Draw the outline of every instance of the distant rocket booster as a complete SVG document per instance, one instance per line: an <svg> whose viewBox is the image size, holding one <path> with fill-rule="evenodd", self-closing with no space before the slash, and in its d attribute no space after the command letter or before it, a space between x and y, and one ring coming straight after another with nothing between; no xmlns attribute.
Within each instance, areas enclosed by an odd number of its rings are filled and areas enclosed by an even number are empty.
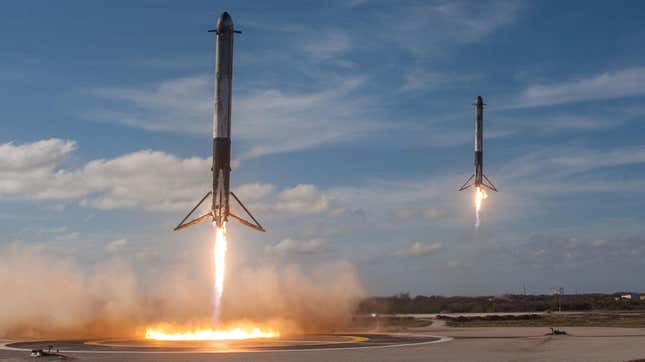
<svg viewBox="0 0 645 362"><path fill-rule="evenodd" d="M215 96L214 102L213 133L212 188L180 223L175 229L176 230L198 223L210 217L215 225L221 228L228 220L229 215L243 224L259 231L266 231L230 189L230 178L231 168L230 164L231 146L231 123L233 56L233 49L234 33L242 33L234 29L232 18L226 11L218 19L217 28L209 31L216 33ZM208 196L212 196L211 208L207 213L193 220L186 222L195 210L205 201ZM253 223L231 212L229 202L229 194L233 197L253 221Z"/></svg>
<svg viewBox="0 0 645 362"><path fill-rule="evenodd" d="M498 191L491 181L483 174L483 108L484 104L481 96L478 96L474 104L475 108L475 127L474 160L474 173L462 186L459 190L460 191L464 190L472 186L479 187L485 187L492 191Z"/></svg>

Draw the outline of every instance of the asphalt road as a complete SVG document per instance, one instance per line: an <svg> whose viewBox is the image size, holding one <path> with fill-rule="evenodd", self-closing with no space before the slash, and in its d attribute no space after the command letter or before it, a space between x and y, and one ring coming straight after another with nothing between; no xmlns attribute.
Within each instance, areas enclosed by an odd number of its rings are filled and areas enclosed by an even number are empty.
<svg viewBox="0 0 645 362"><path fill-rule="evenodd" d="M197 352L187 353L175 350L158 353L134 353L115 350L102 352L98 351L81 353L72 352L64 354L81 361L287 361L337 361L341 362L348 361L629 361L645 357L645 329L627 328L564 328L571 336L543 336L549 329L529 328L451 328L438 326L414 331L407 338L413 341L428 333L445 335L452 334L455 339L440 343L391 343L385 335L381 341L376 338L372 339L373 345L359 345L367 341L346 342L349 348L339 348L327 346L323 348L290 348L286 350L276 350L256 349L248 352L208 353ZM32 360L26 351L0 350L0 360L15 361ZM404 342L405 338L396 341Z"/></svg>

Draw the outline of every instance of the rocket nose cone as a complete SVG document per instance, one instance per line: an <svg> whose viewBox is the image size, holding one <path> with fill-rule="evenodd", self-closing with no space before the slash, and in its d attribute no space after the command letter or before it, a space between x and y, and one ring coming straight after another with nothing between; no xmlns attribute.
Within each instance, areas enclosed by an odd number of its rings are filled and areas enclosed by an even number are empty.
<svg viewBox="0 0 645 362"><path fill-rule="evenodd" d="M483 100L481 96L477 96L476 100L476 104L483 104Z"/></svg>
<svg viewBox="0 0 645 362"><path fill-rule="evenodd" d="M219 18L217 24L217 28L218 32L220 32L224 30L233 29L233 22L231 17L228 12L224 12Z"/></svg>

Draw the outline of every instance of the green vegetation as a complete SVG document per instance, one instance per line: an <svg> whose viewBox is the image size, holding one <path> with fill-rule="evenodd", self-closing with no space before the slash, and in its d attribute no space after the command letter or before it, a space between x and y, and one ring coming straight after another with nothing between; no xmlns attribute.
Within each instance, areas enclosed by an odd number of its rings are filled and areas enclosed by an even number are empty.
<svg viewBox="0 0 645 362"><path fill-rule="evenodd" d="M392 297L374 297L363 300L359 305L357 314L369 314L374 313L381 314L464 313L487 313L520 312L576 311L615 310L645 310L645 301L620 299L620 293L612 294L587 294L565 295L515 295L468 297L421 296L411 297L406 292Z"/></svg>
<svg viewBox="0 0 645 362"><path fill-rule="evenodd" d="M568 327L572 327L576 326L585 327L620 327L641 328L645 328L645 313L635 312L593 312L591 313L559 314L555 313L539 315L507 316L499 316L455 317L441 316L438 318L447 320L447 325L453 327Z"/></svg>
<svg viewBox="0 0 645 362"><path fill-rule="evenodd" d="M432 320L428 319L418 319L413 317L397 316L375 316L366 315L362 316L355 316L352 321L352 325L357 328L386 328L395 327L404 329L409 328L413 328L426 327L432 325Z"/></svg>

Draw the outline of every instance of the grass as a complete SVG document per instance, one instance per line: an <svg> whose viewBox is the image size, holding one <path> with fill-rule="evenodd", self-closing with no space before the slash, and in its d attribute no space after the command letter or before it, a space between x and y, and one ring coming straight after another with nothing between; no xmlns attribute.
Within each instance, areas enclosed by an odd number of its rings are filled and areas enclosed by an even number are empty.
<svg viewBox="0 0 645 362"><path fill-rule="evenodd" d="M487 320L479 318L473 318L469 320L448 320L447 325L453 327L565 327L569 326L592 327L616 327L639 328L645 328L645 313L641 312L589 312L591 313L569 314L558 314L556 313L543 315L539 318L526 319L498 320Z"/></svg>
<svg viewBox="0 0 645 362"><path fill-rule="evenodd" d="M355 318L353 325L358 328L390 328L394 327L399 328L416 328L428 326L432 324L432 320L424 319L417 319L413 317L380 316L377 318L370 317L366 318Z"/></svg>

